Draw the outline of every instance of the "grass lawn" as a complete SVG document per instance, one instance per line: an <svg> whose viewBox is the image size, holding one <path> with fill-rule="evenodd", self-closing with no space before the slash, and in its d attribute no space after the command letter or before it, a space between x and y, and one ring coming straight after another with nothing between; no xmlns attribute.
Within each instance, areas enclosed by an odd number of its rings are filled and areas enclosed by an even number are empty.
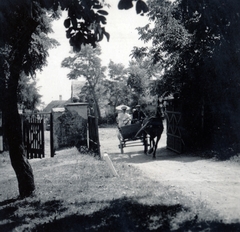
<svg viewBox="0 0 240 232"><path fill-rule="evenodd" d="M214 214L203 202L192 202L184 196L167 188L162 186L159 182L152 181L143 176L139 170L127 164L121 163L113 163L120 177L113 177L109 168L106 162L95 158L89 155L81 154L74 148L61 151L53 158L40 159L30 160L35 176L36 191L34 196L22 200L17 198L18 192L16 178L12 169L7 153L0 154L0 173L1 177L0 184L1 188L0 195L0 232L11 231L62 231L66 232L71 231L240 231L240 224L225 224L218 220L218 215Z"/></svg>

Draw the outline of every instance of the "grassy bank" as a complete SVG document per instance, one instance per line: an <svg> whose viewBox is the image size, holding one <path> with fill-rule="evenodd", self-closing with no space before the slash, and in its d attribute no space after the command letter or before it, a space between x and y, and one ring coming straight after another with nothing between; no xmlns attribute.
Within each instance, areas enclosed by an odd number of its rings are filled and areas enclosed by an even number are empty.
<svg viewBox="0 0 240 232"><path fill-rule="evenodd" d="M104 231L218 231L240 231L240 224L228 224L226 225L218 220L218 215L214 214L203 202L192 202L184 196L163 186L158 182L151 181L143 176L139 170L127 164L119 163L113 163L120 177L113 177L105 161L100 160L88 155L82 155L74 148L61 151L54 158L30 160L34 173L36 185L36 189L35 196L22 200L16 198L18 192L16 178L12 170L7 154L1 154L0 172L1 178L0 183L1 187L0 204L0 231Z"/></svg>

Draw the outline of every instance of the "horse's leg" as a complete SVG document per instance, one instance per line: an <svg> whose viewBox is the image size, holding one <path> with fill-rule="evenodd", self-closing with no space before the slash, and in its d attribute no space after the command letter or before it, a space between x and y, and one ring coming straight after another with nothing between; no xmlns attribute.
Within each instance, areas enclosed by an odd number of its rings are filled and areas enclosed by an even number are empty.
<svg viewBox="0 0 240 232"><path fill-rule="evenodd" d="M143 133L143 137L144 149L144 153L147 154L148 150L148 146L147 135L144 131Z"/></svg>
<svg viewBox="0 0 240 232"><path fill-rule="evenodd" d="M154 136L150 135L150 148L148 154L151 154L154 150L155 143Z"/></svg>
<svg viewBox="0 0 240 232"><path fill-rule="evenodd" d="M156 143L154 148L153 157L154 158L156 158L156 151L158 144L159 141L161 137L163 130L163 126L161 131L159 131L159 133L157 135Z"/></svg>
<svg viewBox="0 0 240 232"><path fill-rule="evenodd" d="M156 143L155 144L153 154L153 158L156 158L156 152L159 140L160 140L161 136L161 134L157 135Z"/></svg>

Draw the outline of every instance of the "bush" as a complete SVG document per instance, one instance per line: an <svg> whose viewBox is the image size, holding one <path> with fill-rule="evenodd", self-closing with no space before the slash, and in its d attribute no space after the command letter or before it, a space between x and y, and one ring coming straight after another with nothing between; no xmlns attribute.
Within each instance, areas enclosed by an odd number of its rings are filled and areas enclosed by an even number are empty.
<svg viewBox="0 0 240 232"><path fill-rule="evenodd" d="M99 121L100 126L101 124L105 124L112 125L116 123L116 116L114 114L110 114L105 117L101 118L101 120L99 120Z"/></svg>

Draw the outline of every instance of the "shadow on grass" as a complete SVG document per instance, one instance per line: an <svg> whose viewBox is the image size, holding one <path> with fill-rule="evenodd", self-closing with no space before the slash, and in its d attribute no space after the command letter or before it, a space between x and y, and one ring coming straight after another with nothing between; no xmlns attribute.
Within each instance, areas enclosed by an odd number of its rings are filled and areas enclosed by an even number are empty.
<svg viewBox="0 0 240 232"><path fill-rule="evenodd" d="M11 198L13 199L8 199L1 202L0 203L0 207L10 204L15 202L20 198Z"/></svg>
<svg viewBox="0 0 240 232"><path fill-rule="evenodd" d="M15 199L11 199L0 202L0 206L4 206L0 208L0 231L6 232L10 231L14 231L14 229L26 223L25 219L28 218L32 219L35 218L40 218L43 216L50 216L57 211L58 212L60 213L65 211L67 209L62 206L62 201L56 200L48 201L44 203L42 203L39 201L32 201L28 202L24 200L18 200L18 198L13 198ZM28 211L23 213L18 211L20 207L21 208L25 208L29 209Z"/></svg>
<svg viewBox="0 0 240 232"><path fill-rule="evenodd" d="M234 232L240 231L240 223L232 224L226 224L219 222L206 221L202 222L199 221L197 215L179 225L179 227L174 229L172 223L177 214L187 212L182 206L178 204L170 206L164 205L145 205L127 198L120 199L111 201L109 206L90 215L84 215L84 213L75 215L71 215L61 218L52 218L52 214L58 212L59 217L65 212L66 213L68 209L64 207L62 201L55 200L42 203L39 201L27 202L21 201L8 205L0 210L0 231L4 231L4 232L17 230L17 227L27 223L25 221L26 217L35 218L39 218L39 223L30 231L42 232L85 231L134 231L140 232L141 231L211 231L222 232L229 231ZM23 208L26 203L29 207L34 209L34 211L18 216L17 211L20 205ZM41 224L41 217L49 218L48 222Z"/></svg>
<svg viewBox="0 0 240 232"><path fill-rule="evenodd" d="M179 228L173 229L171 225L173 220L177 214L182 212L184 210L182 206L178 204L170 206L162 205L145 205L132 200L133 199L122 198L124 199L113 200L110 204L110 206L105 208L90 215L84 215L84 213L80 215L72 215L59 219L57 218L50 222L37 226L33 231L43 232L68 231L124 231L165 231L219 231L240 231L240 224L225 224L218 222L199 222L197 219L197 215L193 218L181 224Z"/></svg>

